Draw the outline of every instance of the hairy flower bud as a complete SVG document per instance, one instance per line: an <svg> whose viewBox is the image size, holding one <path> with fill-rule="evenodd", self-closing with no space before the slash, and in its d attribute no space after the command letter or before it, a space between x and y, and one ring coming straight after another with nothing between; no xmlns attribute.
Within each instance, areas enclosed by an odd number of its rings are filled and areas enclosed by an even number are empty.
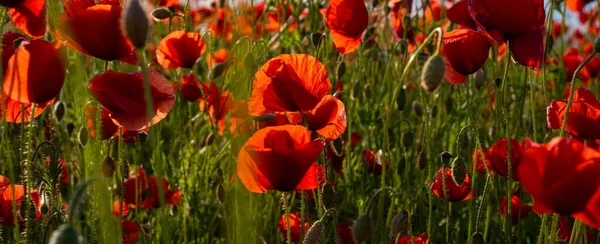
<svg viewBox="0 0 600 244"><path fill-rule="evenodd" d="M423 115L424 112L423 109L422 105L417 101L414 101L412 105L412 108L415 114L415 115L419 117Z"/></svg>
<svg viewBox="0 0 600 244"><path fill-rule="evenodd" d="M63 119L66 112L66 106L63 102L59 101L60 102L55 103L53 107L54 107L53 112L54 118L59 122Z"/></svg>
<svg viewBox="0 0 600 244"><path fill-rule="evenodd" d="M453 181L458 185L461 186L466 176L467 172L467 166L464 159L461 157L456 157L452 163L451 168Z"/></svg>
<svg viewBox="0 0 600 244"><path fill-rule="evenodd" d="M151 12L152 17L157 20L162 20L170 18L174 15L173 14L169 9L165 8L158 8Z"/></svg>
<svg viewBox="0 0 600 244"><path fill-rule="evenodd" d="M433 92L442 84L444 77L445 67L444 58L439 55L434 55L429 57L424 66L423 70L421 74L421 86L429 92Z"/></svg>
<svg viewBox="0 0 600 244"><path fill-rule="evenodd" d="M480 232L476 232L475 234L474 232L471 238L471 244L485 244L485 241L483 236Z"/></svg>
<svg viewBox="0 0 600 244"><path fill-rule="evenodd" d="M373 228L371 219L368 215L364 214L363 213L356 221L352 229L353 237L355 242L357 243L361 243L365 242L371 238Z"/></svg>
<svg viewBox="0 0 600 244"><path fill-rule="evenodd" d="M306 234L303 244L316 244L318 241L324 228L324 225L322 221L318 220L311 226Z"/></svg>
<svg viewBox="0 0 600 244"><path fill-rule="evenodd" d="M414 134L412 132L408 131L403 134L402 140L402 144L405 148L409 148L413 145L414 141Z"/></svg>
<svg viewBox="0 0 600 244"><path fill-rule="evenodd" d="M486 80L485 73L482 69L479 69L479 70L475 72L474 77L474 84L475 86L478 90L482 88L485 83Z"/></svg>
<svg viewBox="0 0 600 244"><path fill-rule="evenodd" d="M129 0L123 12L123 17L122 24L124 25L122 29L123 29L126 35L137 49L141 49L145 47L147 37L149 28L149 21L146 13L141 4L139 0Z"/></svg>
<svg viewBox="0 0 600 244"><path fill-rule="evenodd" d="M397 236L398 234L401 235L408 233L409 228L409 224L408 220L409 214L407 210L402 210L393 217L390 228L390 234L392 239L394 240Z"/></svg>

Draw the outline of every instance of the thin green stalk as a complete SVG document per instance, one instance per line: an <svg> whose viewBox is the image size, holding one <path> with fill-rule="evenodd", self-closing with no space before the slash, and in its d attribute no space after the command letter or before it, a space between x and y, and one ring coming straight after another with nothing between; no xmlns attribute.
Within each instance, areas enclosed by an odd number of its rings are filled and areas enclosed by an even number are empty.
<svg viewBox="0 0 600 244"><path fill-rule="evenodd" d="M33 138L34 118L35 120L34 112L36 108L36 103L32 103L32 115L31 113L28 129L26 153L27 153L26 170L25 174L26 176L26 183L24 184L26 196L25 202L26 212L26 239L28 243L32 243L34 235L33 235L35 215L35 209L30 206L31 200L32 198L31 191L36 187L33 185L34 179L32 171L33 169L32 165L35 159L32 157L31 152L33 145Z"/></svg>
<svg viewBox="0 0 600 244"><path fill-rule="evenodd" d="M282 194L282 199L284 206L286 218L286 230L287 244L291 244L291 235L290 218L290 212L291 206L289 206L287 205L287 201L285 197L286 195L283 191ZM303 225L302 223L301 225Z"/></svg>
<svg viewBox="0 0 600 244"><path fill-rule="evenodd" d="M505 137L507 141L507 165L508 171L507 176L506 193L507 199L512 199L511 198L512 190L512 178L511 145L509 122L509 117L506 110L506 106L507 80L507 76L510 65L511 47L511 43L507 41L507 57L505 67L502 80L502 99L500 99L501 103L500 105L505 125ZM510 221L511 217L511 202L512 201L508 200L506 204L505 232L508 242L511 243L511 226L512 222Z"/></svg>

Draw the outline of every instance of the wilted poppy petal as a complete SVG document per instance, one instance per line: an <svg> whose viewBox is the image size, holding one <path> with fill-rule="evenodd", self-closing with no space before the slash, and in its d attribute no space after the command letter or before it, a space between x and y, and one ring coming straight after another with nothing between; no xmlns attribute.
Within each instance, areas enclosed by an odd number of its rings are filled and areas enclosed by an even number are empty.
<svg viewBox="0 0 600 244"><path fill-rule="evenodd" d="M195 32L186 32L182 30L171 32L171 33L161 40L156 51L156 56L159 64L165 68L189 68L193 67L197 59L203 54L206 49L206 46L203 39L199 33Z"/></svg>
<svg viewBox="0 0 600 244"><path fill-rule="evenodd" d="M339 100L333 96L327 94L314 109L308 112L307 117L308 125L309 129L316 131L327 140L331 141L336 139L342 135L346 128L346 114L344 104Z"/></svg>
<svg viewBox="0 0 600 244"><path fill-rule="evenodd" d="M44 36L46 32L46 0L23 0L13 7L9 7L8 10L14 23L17 28L33 38L40 38Z"/></svg>
<svg viewBox="0 0 600 244"><path fill-rule="evenodd" d="M344 54L351 53L359 47L362 34L366 29L368 25L368 13L364 1L360 0L333 0L329 2L329 6L326 11L326 23L330 30L334 41L334 48Z"/></svg>

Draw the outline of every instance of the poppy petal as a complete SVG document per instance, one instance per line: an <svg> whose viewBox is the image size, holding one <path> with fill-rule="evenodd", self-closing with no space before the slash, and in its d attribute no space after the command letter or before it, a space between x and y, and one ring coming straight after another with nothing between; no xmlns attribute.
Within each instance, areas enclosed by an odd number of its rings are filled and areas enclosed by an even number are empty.
<svg viewBox="0 0 600 244"><path fill-rule="evenodd" d="M511 49L513 57L518 63L534 70L537 71L542 61L543 57L544 43L543 45L544 32L544 28L538 28L537 30L520 35L515 38L511 40Z"/></svg>
<svg viewBox="0 0 600 244"><path fill-rule="evenodd" d="M24 0L19 4L14 7L7 8L14 23L17 28L33 38L40 38L44 36L46 32L46 0Z"/></svg>
<svg viewBox="0 0 600 244"><path fill-rule="evenodd" d="M331 31L334 42L334 48L344 54L351 53L359 47L362 34L366 29L369 21L368 16L368 11L363 0L333 0L329 2L329 6L326 11L325 16L327 25Z"/></svg>
<svg viewBox="0 0 600 244"><path fill-rule="evenodd" d="M307 114L307 118L309 129L315 130L327 140L331 141L340 137L344 132L346 128L346 116L344 104L339 100L333 96L327 94L315 108Z"/></svg>
<svg viewBox="0 0 600 244"><path fill-rule="evenodd" d="M189 68L193 67L199 57L203 54L206 49L206 46L203 39L199 33L195 32L186 32L182 30L171 32L171 33L161 40L156 51L156 56L159 64L165 68Z"/></svg>

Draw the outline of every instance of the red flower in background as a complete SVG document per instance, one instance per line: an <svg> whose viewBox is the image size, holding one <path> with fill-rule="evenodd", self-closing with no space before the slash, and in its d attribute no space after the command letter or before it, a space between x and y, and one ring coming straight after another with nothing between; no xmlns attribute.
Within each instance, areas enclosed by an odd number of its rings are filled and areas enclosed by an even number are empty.
<svg viewBox="0 0 600 244"><path fill-rule="evenodd" d="M203 91L205 96L211 98L218 95L218 89L214 85L210 83L202 84L201 82L197 81L195 76L192 72L188 74L182 76L181 88L180 91L183 98L189 101L198 101L199 99L203 99ZM202 87L202 90L199 88Z"/></svg>
<svg viewBox="0 0 600 244"><path fill-rule="evenodd" d="M32 38L42 38L46 32L46 0L0 0L0 5L7 7L13 22L17 28Z"/></svg>
<svg viewBox="0 0 600 244"><path fill-rule="evenodd" d="M486 166L488 170L492 173L494 173L495 172L489 160L487 155L489 154L488 150L482 149L478 149L480 150L474 150L472 154L472 161L476 166L476 172L485 173L487 173ZM484 159L486 164L487 165L483 165Z"/></svg>
<svg viewBox="0 0 600 244"><path fill-rule="evenodd" d="M214 54L210 54L208 60L207 58L207 63L209 68L213 68L216 65L220 63L224 63L229 58L230 54L230 50L229 50L225 48L221 48L213 53Z"/></svg>
<svg viewBox="0 0 600 244"><path fill-rule="evenodd" d="M511 220L513 224L514 225L518 224L519 221L527 216L527 215L532 209L532 207L528 205L525 205L520 198L519 199L518 193L514 193L511 197ZM500 200L501 210L504 217L506 218L507 209L506 207L507 205L506 196L503 196Z"/></svg>
<svg viewBox="0 0 600 244"><path fill-rule="evenodd" d="M423 234L417 236L413 236L414 242L414 244L427 244L429 243L428 238L428 233L421 233ZM411 236L408 234L404 235L403 235L396 240L392 240L392 243L401 244L412 244Z"/></svg>
<svg viewBox="0 0 600 244"><path fill-rule="evenodd" d="M210 119L210 123L216 122L217 126L219 130L219 134L222 135L226 127L226 117L227 113L232 109L234 105L234 101L232 96L229 92L225 91L215 95L209 96L207 101L200 99L199 104L199 109L208 113ZM218 92L218 88L209 82L205 87L211 87L207 89L209 89Z"/></svg>
<svg viewBox="0 0 600 244"><path fill-rule="evenodd" d="M97 3L93 0L69 0L64 3L64 11L60 16L55 34L57 39L61 41L65 41L67 45L74 49L97 58L104 60L119 60L131 63L137 63L134 52L134 47L127 37L125 37L122 31L120 22L122 10L119 0L102 0Z"/></svg>
<svg viewBox="0 0 600 244"><path fill-rule="evenodd" d="M554 22L552 28L552 36L553 38L557 38L560 37L563 32L562 27L563 27L561 22ZM565 28L564 32L566 33L568 30L568 26L565 26Z"/></svg>
<svg viewBox="0 0 600 244"><path fill-rule="evenodd" d="M153 175L149 177L149 181L148 186L149 195L142 203L142 208L158 208L162 205L160 201L161 197L159 194L163 194L164 204L168 205L177 206L179 205L181 201L182 193L180 189L174 190L169 190L169 181L163 178L158 178ZM156 181L161 181L160 184ZM161 187L161 189L158 188Z"/></svg>
<svg viewBox="0 0 600 244"><path fill-rule="evenodd" d="M31 103L24 104L24 110L22 112L21 103L15 100L11 99L5 94L5 101L4 101L6 109L6 121L12 123L17 123L26 122L30 121L32 114L34 118L39 116L44 112L45 108L53 103L54 99L45 103L37 104L35 110L36 111L32 111L33 108ZM0 106L0 116L3 116L3 112Z"/></svg>
<svg viewBox="0 0 600 244"><path fill-rule="evenodd" d="M583 139L600 139L600 128L597 123L600 123L600 104L593 93L587 89L583 88L577 88L573 94L573 102L570 109L567 123L565 130L571 134ZM564 100L553 100L547 110L547 124L550 129L561 129L566 112L567 100L563 99Z"/></svg>
<svg viewBox="0 0 600 244"><path fill-rule="evenodd" d="M443 192L442 174L445 170L445 176L446 192L447 200L451 202L458 202L467 200L471 199L471 180L468 174L466 176L461 186L457 185L452 178L452 174L451 169L446 167L442 166L438 172L434 181L429 186L433 193L441 199L445 199L445 195Z"/></svg>
<svg viewBox="0 0 600 244"><path fill-rule="evenodd" d="M445 65L446 67L444 76L447 81L452 84L460 84L466 82L466 75L474 73L484 65L488 57L489 51L491 46L487 38L481 33L468 29L458 29L444 34L443 40L442 53L445 59Z"/></svg>
<svg viewBox="0 0 600 244"><path fill-rule="evenodd" d="M207 49L203 39L199 33L195 32L186 32L182 30L172 32L161 40L156 51L156 56L159 64L165 68L192 68L196 62L196 61L204 52Z"/></svg>
<svg viewBox="0 0 600 244"><path fill-rule="evenodd" d="M495 172L505 177L508 177L508 142L506 138L497 141L487 152L486 156ZM520 141L510 138L511 159L512 179L516 180L516 167L518 166L524 148L522 143Z"/></svg>
<svg viewBox="0 0 600 244"><path fill-rule="evenodd" d="M288 125L283 126L267 127L256 132L245 144L239 154L237 164L237 174L244 185L248 190L253 192L262 193L268 190L288 191L297 190L308 190L318 188L316 160L324 148L324 143L319 140L311 140L309 131L302 126Z"/></svg>
<svg viewBox="0 0 600 244"><path fill-rule="evenodd" d="M139 131L159 122L161 120L166 117L173 106L175 101L175 93L169 82L161 75L157 72L151 70L148 75L151 91L153 107L153 114L147 116L146 103L144 96L144 83L141 73L137 72L133 73L124 73L108 71L91 79L88 86L92 95L105 107L111 112L111 117L115 123L129 130Z"/></svg>
<svg viewBox="0 0 600 244"><path fill-rule="evenodd" d="M584 9L585 5L594 1L595 0L566 0L566 4L568 8L572 11L576 12L580 12Z"/></svg>
<svg viewBox="0 0 600 244"><path fill-rule="evenodd" d="M169 182L163 178L158 178L154 175L150 176L149 181L146 178L146 174L144 169L140 167L138 169L131 171L128 179L124 183L124 197L125 203L132 207L140 205L144 208L157 208L161 207L160 200L160 193L164 194L163 196L164 204L168 205L177 206L180 204L182 193L180 190L169 190ZM159 190L159 184L156 180L161 180L161 184L162 190Z"/></svg>
<svg viewBox="0 0 600 244"><path fill-rule="evenodd" d="M566 75L566 80L567 82L571 82L573 78L575 72L579 65L584 61L584 57L580 56L577 52L577 54L570 54L563 56L563 67L565 71ZM578 74L578 78L581 79L583 84L586 85L590 82L589 81L590 76L587 69L587 66L584 66L580 71Z"/></svg>
<svg viewBox="0 0 600 244"><path fill-rule="evenodd" d="M301 214L298 212L294 213L289 213L289 217L291 237L291 242L295 243L299 243L302 239L301 233L302 229L302 225L304 225L304 229L307 231L310 227L308 222L302 223ZM287 230L288 228L287 223L287 219L286 214L282 214L282 215L278 223L279 230L286 239L287 237Z"/></svg>
<svg viewBox="0 0 600 244"><path fill-rule="evenodd" d="M363 0L331 0L325 14L326 23L331 32L334 43L334 48L343 54L347 54L355 51L359 47L363 32L366 30L369 20L367 9Z"/></svg>
<svg viewBox="0 0 600 244"><path fill-rule="evenodd" d="M562 215L569 215L581 221L594 228L600 227L600 190L600 178L596 176L600 175L600 152L586 146L577 140L557 137L545 144L537 144L530 141L526 141L527 146L523 153L517 172L522 185L531 195L534 201L534 209L539 213L558 213Z"/></svg>
<svg viewBox="0 0 600 244"><path fill-rule="evenodd" d="M101 114L101 139L104 140L109 139L113 137L118 138L119 134L119 127L111 118L111 113L107 108L102 107ZM97 107L92 104L88 104L85 111L86 121L86 126L92 138L96 138L96 125ZM143 130L138 131L134 130L129 130L123 127L122 134L122 141L128 143L137 141L139 133L142 131L147 131L147 128Z"/></svg>
<svg viewBox="0 0 600 244"><path fill-rule="evenodd" d="M138 225L134 222L130 221L126 219L122 219L122 240L124 244L131 244L135 243L138 237L139 231L139 225Z"/></svg>
<svg viewBox="0 0 600 244"><path fill-rule="evenodd" d="M372 150L363 150L363 156L367 165L369 169L370 173L374 173L377 175L381 175L383 168L382 161L377 158L382 156L377 155L382 153L379 150L378 154L374 153ZM389 162L387 162L386 169L389 167Z"/></svg>
<svg viewBox="0 0 600 244"><path fill-rule="evenodd" d="M14 187L10 185L10 180L6 177L0 175L0 225L9 226L14 226L14 218L12 205L13 199L16 203L16 207L18 215L17 217L20 225L23 226L24 222L23 216L21 216L20 209L22 202L25 198L26 193L23 185L19 185L15 184ZM41 213L39 212L40 202L40 197L36 190L32 190L31 195L32 201L36 207L36 220L41 217Z"/></svg>
<svg viewBox="0 0 600 244"><path fill-rule="evenodd" d="M479 30L487 32L495 40L504 42L509 41L514 59L519 63L532 69L537 70L542 61L544 46L543 40L544 32L545 17L544 0L538 0L468 0L469 11Z"/></svg>

